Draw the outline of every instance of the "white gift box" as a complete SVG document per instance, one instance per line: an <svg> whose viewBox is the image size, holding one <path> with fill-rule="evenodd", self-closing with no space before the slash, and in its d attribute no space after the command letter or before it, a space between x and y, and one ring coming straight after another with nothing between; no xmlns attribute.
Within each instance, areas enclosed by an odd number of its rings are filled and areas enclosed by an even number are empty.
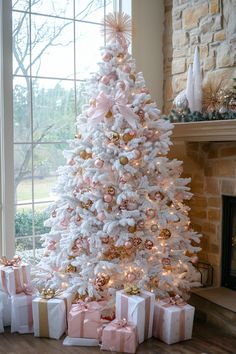
<svg viewBox="0 0 236 354"><path fill-rule="evenodd" d="M153 321L154 310L155 296L153 293L147 291L141 290L139 295L129 295L123 290L116 292L116 319L125 319L132 322L137 326L139 344L140 343L149 338L152 337Z"/></svg>
<svg viewBox="0 0 236 354"><path fill-rule="evenodd" d="M64 293L64 294L53 298L48 300L38 297L33 300L33 311L34 331L34 335L38 337L46 337L50 338L59 339L64 333L67 327L67 314L71 306L73 295L70 293Z"/></svg>
<svg viewBox="0 0 236 354"><path fill-rule="evenodd" d="M0 299L0 333L3 333L4 332L3 321L3 302L1 301L1 297Z"/></svg>
<svg viewBox="0 0 236 354"><path fill-rule="evenodd" d="M10 295L14 295L17 293L21 293L24 286L24 284L29 284L30 282L30 265L26 264L20 264L22 265L16 267L8 266L3 266L5 265L0 266L0 290L5 292L9 294Z"/></svg>
<svg viewBox="0 0 236 354"><path fill-rule="evenodd" d="M99 340L95 339L81 338L72 338L68 336L64 339L63 344L63 345L68 346L99 346Z"/></svg>
<svg viewBox="0 0 236 354"><path fill-rule="evenodd" d="M3 326L10 326L11 324L11 297L9 296L4 292L0 291L0 308L2 304L2 316Z"/></svg>
<svg viewBox="0 0 236 354"><path fill-rule="evenodd" d="M32 301L35 296L36 295L27 295L24 293L20 293L22 294L13 295L11 298L11 311L12 315L11 330L12 333L17 332L22 334L25 333L33 333L33 322L32 305Z"/></svg>
<svg viewBox="0 0 236 354"><path fill-rule="evenodd" d="M185 340L191 339L192 335L192 332L195 308L187 304L179 306L180 305L173 305L169 304L165 301L156 301L155 304L154 315L153 332L153 336L159 339L168 344L173 344Z"/></svg>

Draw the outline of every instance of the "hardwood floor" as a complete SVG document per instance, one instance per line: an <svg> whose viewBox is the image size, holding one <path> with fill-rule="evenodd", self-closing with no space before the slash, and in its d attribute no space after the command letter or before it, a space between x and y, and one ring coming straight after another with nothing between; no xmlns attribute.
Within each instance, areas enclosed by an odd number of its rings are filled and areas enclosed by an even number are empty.
<svg viewBox="0 0 236 354"><path fill-rule="evenodd" d="M236 354L236 339L220 333L219 330L201 323L196 323L194 329L192 340L172 345L167 345L155 339L151 339L140 345L137 351L137 354ZM110 353L107 351L102 351L98 348L92 347L64 347L62 344L62 340L58 341L54 340L33 337L33 335L24 335L12 334L7 331L3 334L0 334L0 354L79 354L103 354Z"/></svg>

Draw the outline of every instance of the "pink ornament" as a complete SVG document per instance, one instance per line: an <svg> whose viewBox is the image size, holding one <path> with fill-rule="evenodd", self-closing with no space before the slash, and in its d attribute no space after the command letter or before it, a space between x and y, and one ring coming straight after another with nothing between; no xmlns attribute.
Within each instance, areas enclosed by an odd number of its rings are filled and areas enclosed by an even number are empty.
<svg viewBox="0 0 236 354"><path fill-rule="evenodd" d="M116 89L125 90L125 88L126 86L124 81L118 81L116 87L118 88Z"/></svg>
<svg viewBox="0 0 236 354"><path fill-rule="evenodd" d="M103 199L105 199L103 200L107 203L111 203L113 199L112 195L109 194L105 194Z"/></svg>
<svg viewBox="0 0 236 354"><path fill-rule="evenodd" d="M127 64L123 66L122 70L126 73L130 73L131 72L131 68L130 65Z"/></svg>
<svg viewBox="0 0 236 354"><path fill-rule="evenodd" d="M126 249L131 249L133 247L133 243L130 241L126 241L124 245Z"/></svg>
<svg viewBox="0 0 236 354"><path fill-rule="evenodd" d="M89 177L87 176L83 176L83 180L86 184L90 184L91 181Z"/></svg>
<svg viewBox="0 0 236 354"><path fill-rule="evenodd" d="M70 159L69 161L68 159L68 163L71 167L72 166L76 163L74 159Z"/></svg>
<svg viewBox="0 0 236 354"><path fill-rule="evenodd" d="M139 159L141 156L141 152L139 150L135 150L134 152L135 156L135 159Z"/></svg>
<svg viewBox="0 0 236 354"><path fill-rule="evenodd" d="M102 57L103 61L107 62L111 60L112 56L110 53L105 53Z"/></svg>
<svg viewBox="0 0 236 354"><path fill-rule="evenodd" d="M118 77L116 73L117 72L113 72L108 75L108 76L110 80L114 80L114 81L118 79Z"/></svg>
<svg viewBox="0 0 236 354"><path fill-rule="evenodd" d="M97 214L97 218L100 222L101 221L105 220L105 214L102 212L101 212Z"/></svg>
<svg viewBox="0 0 236 354"><path fill-rule="evenodd" d="M110 79L108 76L103 76L100 81L105 85L107 85L109 83Z"/></svg>
<svg viewBox="0 0 236 354"><path fill-rule="evenodd" d="M153 209L147 209L146 212L147 217L150 218L150 219L155 217L155 210Z"/></svg>
<svg viewBox="0 0 236 354"><path fill-rule="evenodd" d="M107 237L103 237L101 240L103 244L108 244L109 243L109 239L110 239L108 235Z"/></svg>
<svg viewBox="0 0 236 354"><path fill-rule="evenodd" d="M199 257L196 255L191 258L191 262L194 264L197 264L199 261Z"/></svg>
<svg viewBox="0 0 236 354"><path fill-rule="evenodd" d="M144 221L141 220L137 222L137 226L139 230L140 230L144 229L145 225Z"/></svg>
<svg viewBox="0 0 236 354"><path fill-rule="evenodd" d="M99 159L95 160L95 163L94 164L96 168L102 168L104 163L105 162Z"/></svg>
<svg viewBox="0 0 236 354"><path fill-rule="evenodd" d="M130 282L132 282L136 280L136 274L133 272L129 272L127 275L127 280Z"/></svg>

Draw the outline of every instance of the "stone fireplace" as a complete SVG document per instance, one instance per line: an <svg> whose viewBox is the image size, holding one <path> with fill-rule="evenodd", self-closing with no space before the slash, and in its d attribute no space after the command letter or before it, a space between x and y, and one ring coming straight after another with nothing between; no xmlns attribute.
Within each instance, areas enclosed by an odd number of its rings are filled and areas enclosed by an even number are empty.
<svg viewBox="0 0 236 354"><path fill-rule="evenodd" d="M214 267L213 286L224 286L222 283L222 247L224 241L225 234L222 229L223 211L223 196L236 196L236 121L218 121L214 122L178 123L175 126L172 140L174 144L170 152L170 158L174 157L183 160L183 177L192 177L190 185L194 198L188 203L191 208L190 215L191 222L194 229L203 235L201 242L202 251L198 254L201 261L208 262Z"/></svg>

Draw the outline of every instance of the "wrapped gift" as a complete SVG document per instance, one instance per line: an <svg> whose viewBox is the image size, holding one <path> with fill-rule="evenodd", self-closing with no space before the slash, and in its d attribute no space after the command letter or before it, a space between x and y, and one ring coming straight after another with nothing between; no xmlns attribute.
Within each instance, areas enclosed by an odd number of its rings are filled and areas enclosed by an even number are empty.
<svg viewBox="0 0 236 354"><path fill-rule="evenodd" d="M147 291L141 290L139 294L133 295L128 294L123 290L116 292L116 318L120 320L125 319L132 322L137 325L138 337L139 343L141 343L152 336L153 319L154 309L155 295L152 293Z"/></svg>
<svg viewBox="0 0 236 354"><path fill-rule="evenodd" d="M102 343L101 350L108 350L114 352L135 353L138 345L138 340L137 327L134 323L123 320L115 320L110 323L103 329L102 338Z"/></svg>
<svg viewBox="0 0 236 354"><path fill-rule="evenodd" d="M24 284L29 284L30 280L30 265L22 263L21 264L20 258L14 259L10 261L5 258L6 257L1 257L0 260L1 265L0 266L0 290L4 291L10 295L14 295L17 293L21 293L23 288Z"/></svg>
<svg viewBox="0 0 236 354"><path fill-rule="evenodd" d="M87 338L98 339L101 334L101 328L103 323L101 319L101 314L103 307L102 302L98 302L94 301L86 303L82 301L78 301L77 303L72 305L68 318L68 336L72 338Z"/></svg>
<svg viewBox="0 0 236 354"><path fill-rule="evenodd" d="M2 314L3 326L10 326L11 324L11 298L7 293L0 291L0 304L2 304Z"/></svg>
<svg viewBox="0 0 236 354"><path fill-rule="evenodd" d="M34 331L34 335L38 337L44 337L58 339L63 335L66 329L67 325L67 314L70 308L72 302L73 294L69 293L63 293L62 295L53 297L49 299L47 299L40 297L36 297L33 301L33 315Z"/></svg>
<svg viewBox="0 0 236 354"><path fill-rule="evenodd" d="M3 333L4 332L3 319L3 302L1 301L1 297L0 299L0 333Z"/></svg>
<svg viewBox="0 0 236 354"><path fill-rule="evenodd" d="M181 298L177 296L177 297L165 299L161 301L155 301L154 317L153 332L153 336L159 339L168 344L179 342L185 340L191 339L192 335L193 322L195 309L191 306L184 302Z"/></svg>
<svg viewBox="0 0 236 354"><path fill-rule="evenodd" d="M32 301L35 296L32 291L24 292L26 293L17 294L12 296L11 299L11 311L12 315L11 330L12 333L17 332L22 334L25 333L33 333L33 322L32 305Z"/></svg>
<svg viewBox="0 0 236 354"><path fill-rule="evenodd" d="M68 346L99 346L99 340L95 339L83 338L72 338L68 336L64 339L63 344L63 345Z"/></svg>

